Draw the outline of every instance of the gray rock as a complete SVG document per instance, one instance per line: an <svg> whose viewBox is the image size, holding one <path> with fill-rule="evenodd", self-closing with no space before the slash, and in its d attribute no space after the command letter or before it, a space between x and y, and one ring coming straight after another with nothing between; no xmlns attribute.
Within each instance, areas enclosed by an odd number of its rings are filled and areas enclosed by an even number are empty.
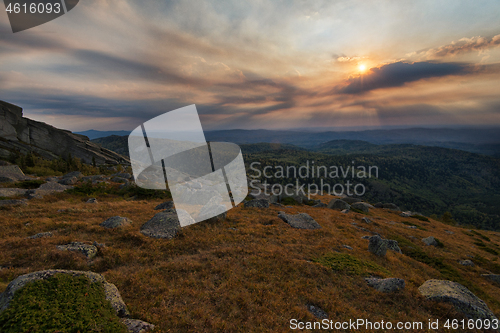
<svg viewBox="0 0 500 333"><path fill-rule="evenodd" d="M77 183L78 182L78 178L76 177L72 177L68 178L64 178L58 181L59 184L66 185L73 185Z"/></svg>
<svg viewBox="0 0 500 333"><path fill-rule="evenodd" d="M115 216L109 218L100 224L100 226L107 228L114 228L123 227L131 225L132 221L125 217Z"/></svg>
<svg viewBox="0 0 500 333"><path fill-rule="evenodd" d="M126 326L129 333L144 333L153 330L155 327L155 325L139 320L127 318L123 318L122 317L121 322Z"/></svg>
<svg viewBox="0 0 500 333"><path fill-rule="evenodd" d="M305 213L300 213L295 215L291 214L287 214L283 211L279 212L278 217L282 219L284 222L288 223L291 227L299 229L318 229L322 227L312 218L312 217Z"/></svg>
<svg viewBox="0 0 500 333"><path fill-rule="evenodd" d="M99 282L103 284L105 293L105 297L111 304L116 313L120 317L128 317L130 314L117 289L113 284L107 282L105 278L101 275L96 273L81 271L59 270L48 270L44 271L39 271L20 276L10 282L5 291L0 296L0 312L1 312L8 308L10 302L13 298L16 292L24 287L28 283L39 280L44 280L50 278L56 274L68 274L74 276L84 276L89 279L91 283Z"/></svg>
<svg viewBox="0 0 500 333"><path fill-rule="evenodd" d="M400 211L401 209L396 205L392 203L384 203L383 205L382 203L382 208L391 209L391 210Z"/></svg>
<svg viewBox="0 0 500 333"><path fill-rule="evenodd" d="M383 204L380 202L377 203L373 206L376 208L383 208Z"/></svg>
<svg viewBox="0 0 500 333"><path fill-rule="evenodd" d="M40 232L42 233L38 233L34 235L27 237L30 239L35 239L39 238L52 237L53 235L53 233L51 232Z"/></svg>
<svg viewBox="0 0 500 333"><path fill-rule="evenodd" d="M398 253L402 254L402 252L397 241L395 240L385 240L387 244L387 247L388 249Z"/></svg>
<svg viewBox="0 0 500 333"><path fill-rule="evenodd" d="M354 249L350 246L344 244L343 247L349 250L353 250Z"/></svg>
<svg viewBox="0 0 500 333"><path fill-rule="evenodd" d="M497 319L493 313L483 301L462 285L456 282L444 280L428 280L418 288L419 292L428 299L434 301L451 303L457 311L462 313L469 318L476 319L486 319L495 320Z"/></svg>
<svg viewBox="0 0 500 333"><path fill-rule="evenodd" d="M358 202L362 202L362 200L358 198L348 197L344 197L346 198L342 198L341 200L349 204L357 203Z"/></svg>
<svg viewBox="0 0 500 333"><path fill-rule="evenodd" d="M6 183L15 182L18 180L12 177L4 176L0 176L0 183Z"/></svg>
<svg viewBox="0 0 500 333"><path fill-rule="evenodd" d="M130 180L132 179L132 175L128 173L116 173L111 176L113 177L117 177L125 179Z"/></svg>
<svg viewBox="0 0 500 333"><path fill-rule="evenodd" d="M356 202L358 203L353 203L351 206L351 208L357 209L362 211L366 213L369 213L369 206L374 207L370 205L362 202Z"/></svg>
<svg viewBox="0 0 500 333"><path fill-rule="evenodd" d="M371 236L367 235L363 236L360 238L367 240L369 240Z"/></svg>
<svg viewBox="0 0 500 333"><path fill-rule="evenodd" d="M260 208L269 208L269 201L265 199L254 199L244 203L244 207L247 208L251 207Z"/></svg>
<svg viewBox="0 0 500 333"><path fill-rule="evenodd" d="M75 178L79 179L83 177L83 174L79 171L72 171L74 172L70 172L62 176L62 179L71 179L75 177Z"/></svg>
<svg viewBox="0 0 500 333"><path fill-rule="evenodd" d="M387 247L387 242L377 235L375 235L371 237L370 236L368 250L372 253L378 256L385 256L388 246Z"/></svg>
<svg viewBox="0 0 500 333"><path fill-rule="evenodd" d="M458 263L464 266L468 266L473 267L475 266L473 262L471 260L468 259L464 260L458 261L460 262Z"/></svg>
<svg viewBox="0 0 500 333"><path fill-rule="evenodd" d="M165 202L160 204L155 207L154 210L163 210L170 209L174 208L174 202L172 201L167 201Z"/></svg>
<svg viewBox="0 0 500 333"><path fill-rule="evenodd" d="M10 197L21 196L25 195L28 191L27 189L13 188L0 188L0 197Z"/></svg>
<svg viewBox="0 0 500 333"><path fill-rule="evenodd" d="M433 236L428 236L430 237L424 238L421 240L428 246L438 246L438 244L436 240Z"/></svg>
<svg viewBox="0 0 500 333"><path fill-rule="evenodd" d="M373 221L372 221L368 218L367 217L363 217L361 220L361 221L366 223L369 224L373 223Z"/></svg>
<svg viewBox="0 0 500 333"><path fill-rule="evenodd" d="M154 215L154 217L147 222L140 228L140 232L148 237L157 238L170 239L174 238L177 234L181 227L178 217L175 211L170 210L166 211L160 212Z"/></svg>
<svg viewBox="0 0 500 333"><path fill-rule="evenodd" d="M27 205L26 201L25 201L26 199L22 200L0 200L0 207L3 206L18 206Z"/></svg>
<svg viewBox="0 0 500 333"><path fill-rule="evenodd" d="M310 304L307 305L307 310L317 318L320 319L327 319L328 317L328 315L324 310L317 306Z"/></svg>
<svg viewBox="0 0 500 333"><path fill-rule="evenodd" d="M317 203L311 207L318 208L322 208L327 207L327 204L320 202L318 203Z"/></svg>
<svg viewBox="0 0 500 333"><path fill-rule="evenodd" d="M348 209L348 211L351 207L349 204L339 199L333 199L328 203L327 207L331 209L340 210L340 211Z"/></svg>
<svg viewBox="0 0 500 333"><path fill-rule="evenodd" d="M128 179L123 178L119 177L113 177L110 179L112 182L119 183L128 183Z"/></svg>
<svg viewBox="0 0 500 333"><path fill-rule="evenodd" d="M130 164L129 158L104 148L90 141L88 137L72 133L69 131L58 129L45 123L39 122L23 117L23 113L22 108L6 102L0 101L0 135L4 140L0 146L0 158L8 158L12 151L17 151L25 155L32 152L48 160L53 160L62 157L72 156L81 159L82 162L90 164L94 156L97 164Z"/></svg>
<svg viewBox="0 0 500 333"><path fill-rule="evenodd" d="M0 166L0 177L4 177L4 182L17 181L28 180L32 178L26 176L20 168L16 165L8 165L6 166ZM2 123L1 118L1 113L0 116L0 123ZM1 100L0 102L0 108L1 106ZM0 132L1 133L1 129ZM1 138L1 134L0 135Z"/></svg>
<svg viewBox="0 0 500 333"><path fill-rule="evenodd" d="M97 204L98 202L96 198L89 198L86 202L86 203L91 204Z"/></svg>
<svg viewBox="0 0 500 333"><path fill-rule="evenodd" d="M45 195L49 195L51 194L63 192L68 189L72 188L72 186L69 186L65 185L55 182L49 181L49 182L42 184L38 189L30 190L26 193L28 199L38 198L42 198Z"/></svg>
<svg viewBox="0 0 500 333"><path fill-rule="evenodd" d="M90 245L80 242L73 242L68 244L62 245L58 245L57 248L58 250L79 252L86 256L89 260L90 259L94 258L97 254L98 250L94 245Z"/></svg>
<svg viewBox="0 0 500 333"><path fill-rule="evenodd" d="M341 213L346 214L350 212L350 210L349 209L345 209L341 211Z"/></svg>
<svg viewBox="0 0 500 333"><path fill-rule="evenodd" d="M383 279L375 278L365 278L365 280L369 286L370 286L381 292L388 293L398 291L404 289L405 285L405 281L403 279L397 278L387 278Z"/></svg>
<svg viewBox="0 0 500 333"><path fill-rule="evenodd" d="M400 216L403 217L409 217L413 216L413 213L410 211L404 211L406 212L401 212Z"/></svg>
<svg viewBox="0 0 500 333"><path fill-rule="evenodd" d="M500 284L500 274L483 274L480 276L482 276L492 281Z"/></svg>
<svg viewBox="0 0 500 333"><path fill-rule="evenodd" d="M446 233L452 235L455 233L453 231L445 230Z"/></svg>

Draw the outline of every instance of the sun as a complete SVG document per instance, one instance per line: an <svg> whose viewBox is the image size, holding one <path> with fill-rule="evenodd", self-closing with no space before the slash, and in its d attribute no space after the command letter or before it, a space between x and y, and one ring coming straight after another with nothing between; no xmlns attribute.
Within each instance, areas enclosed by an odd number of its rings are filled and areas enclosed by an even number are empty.
<svg viewBox="0 0 500 333"><path fill-rule="evenodd" d="M366 65L362 64L361 63L358 67L358 70L361 72L365 72L366 68Z"/></svg>

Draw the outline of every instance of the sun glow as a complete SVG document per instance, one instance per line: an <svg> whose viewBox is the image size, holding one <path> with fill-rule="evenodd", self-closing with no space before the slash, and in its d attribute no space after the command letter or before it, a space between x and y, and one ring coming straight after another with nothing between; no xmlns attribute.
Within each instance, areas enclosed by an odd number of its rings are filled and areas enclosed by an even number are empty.
<svg viewBox="0 0 500 333"><path fill-rule="evenodd" d="M362 64L361 63L358 67L358 70L361 72L365 72L366 70L366 65Z"/></svg>

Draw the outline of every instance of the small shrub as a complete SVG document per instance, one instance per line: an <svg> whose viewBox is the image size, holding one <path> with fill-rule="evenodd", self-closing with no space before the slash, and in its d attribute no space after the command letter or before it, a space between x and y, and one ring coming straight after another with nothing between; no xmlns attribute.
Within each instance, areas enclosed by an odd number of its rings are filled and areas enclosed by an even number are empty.
<svg viewBox="0 0 500 333"><path fill-rule="evenodd" d="M420 230L427 231L427 229L416 224L406 221L404 221L400 222L406 225L413 226L414 226L418 229Z"/></svg>
<svg viewBox="0 0 500 333"><path fill-rule="evenodd" d="M106 300L103 286L99 283L92 283L84 276L75 277L65 274L56 274L50 279L30 282L16 293L8 308L0 314L0 331L5 333L26 332L36 333L41 332L67 332L72 333L89 332L124 333L128 331L120 321L110 303Z"/></svg>
<svg viewBox="0 0 500 333"><path fill-rule="evenodd" d="M321 264L326 267L331 268L332 270L350 275L359 275L382 274L390 274L387 270L373 262L361 260L349 254L345 253L328 253L321 257L313 260L313 261Z"/></svg>
<svg viewBox="0 0 500 333"><path fill-rule="evenodd" d="M476 235L477 235L483 239L487 241L491 241L490 238L474 230L471 231L471 232Z"/></svg>
<svg viewBox="0 0 500 333"><path fill-rule="evenodd" d="M106 194L110 190L112 189L108 189L105 183L101 183L93 184L90 180L79 185L75 186L71 189L66 190L66 192L72 194L89 196L93 196L101 194Z"/></svg>
<svg viewBox="0 0 500 333"><path fill-rule="evenodd" d="M421 221L429 222L429 219L427 217L420 215L412 215L411 218L413 218L417 219Z"/></svg>
<svg viewBox="0 0 500 333"><path fill-rule="evenodd" d="M281 200L281 204L286 205L284 206L289 205L296 205L298 204L296 200L290 197L286 197Z"/></svg>
<svg viewBox="0 0 500 333"><path fill-rule="evenodd" d="M125 198L136 197L134 198L142 200L153 199L172 199L171 192L167 190L161 190L145 189L140 187L136 185L131 185L123 188L117 191L117 193Z"/></svg>
<svg viewBox="0 0 500 333"><path fill-rule="evenodd" d="M29 189L36 189L46 182L42 180L27 180L25 181L17 182L14 186L18 188Z"/></svg>

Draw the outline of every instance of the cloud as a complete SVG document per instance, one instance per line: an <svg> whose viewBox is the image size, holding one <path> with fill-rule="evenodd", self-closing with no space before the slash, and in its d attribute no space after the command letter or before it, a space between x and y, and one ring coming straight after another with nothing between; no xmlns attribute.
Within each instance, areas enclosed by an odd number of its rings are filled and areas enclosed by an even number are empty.
<svg viewBox="0 0 500 333"><path fill-rule="evenodd" d="M470 38L462 38L457 41L454 41L450 44L420 52L419 53L423 53L428 58L436 58L440 57L453 56L475 51L481 52L494 47L500 46L500 34L490 38L478 36Z"/></svg>
<svg viewBox="0 0 500 333"><path fill-rule="evenodd" d="M339 89L338 92L346 94L358 94L381 88L397 87L402 86L407 83L417 81L422 79L452 75L457 75L466 73L467 65L456 63L444 63L422 62L409 63L403 62L396 62L377 68L372 68L368 74L349 78L347 85Z"/></svg>

